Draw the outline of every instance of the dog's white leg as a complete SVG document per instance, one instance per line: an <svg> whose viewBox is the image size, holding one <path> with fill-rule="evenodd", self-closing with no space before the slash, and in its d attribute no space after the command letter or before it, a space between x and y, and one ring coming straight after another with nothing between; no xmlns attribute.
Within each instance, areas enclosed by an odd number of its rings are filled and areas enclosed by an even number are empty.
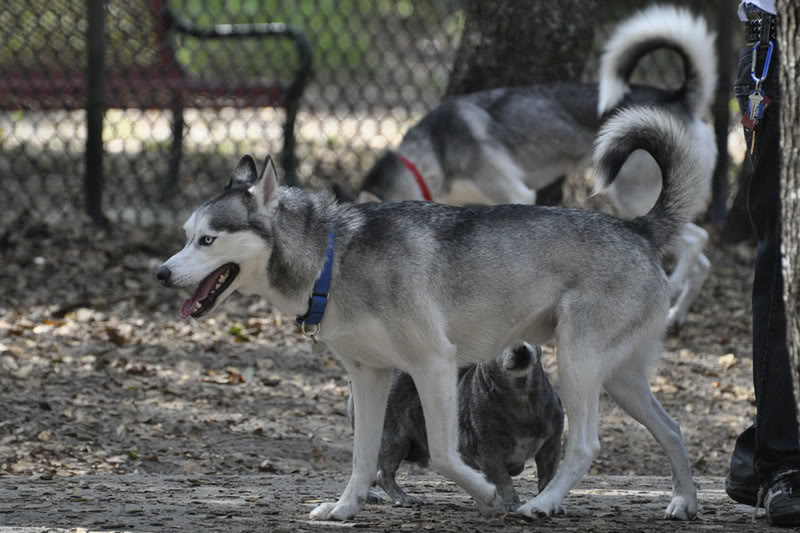
<svg viewBox="0 0 800 533"><path fill-rule="evenodd" d="M709 236L706 231L692 223L687 223L682 230L678 239L673 246L673 253L678 257L674 268L669 278L669 283L671 296L674 297L681 291L697 256L701 254Z"/></svg>
<svg viewBox="0 0 800 533"><path fill-rule="evenodd" d="M523 204L532 205L536 203L536 191L529 188L524 181L524 173L509 154L504 150L493 148L483 148L480 157L480 163L474 171L474 182L481 192L489 198L494 204Z"/></svg>
<svg viewBox="0 0 800 533"><path fill-rule="evenodd" d="M643 365L627 365L623 364L619 370L605 385L606 390L615 402L632 417L641 423L648 429L664 450L667 455L673 471L673 497L666 511L666 518L687 520L695 516L697 509L696 489L692 479L690 464L679 426L666 412L652 393L647 378L647 371ZM660 352L660 343L656 343L656 347ZM649 354L639 356L649 357Z"/></svg>
<svg viewBox="0 0 800 533"><path fill-rule="evenodd" d="M392 370L371 368L351 360L341 358L351 379L354 410L354 431L353 464L351 477L343 493L337 502L327 502L318 506L309 514L313 520L346 520L353 517L361 508L367 497L369 489L376 477L378 456L381 441Z"/></svg>
<svg viewBox="0 0 800 533"><path fill-rule="evenodd" d="M567 493L587 472L595 455L599 449L598 429L599 405L599 395L601 388L601 372L590 363L602 354L594 355L590 359L584 356L589 351L578 349L576 345L563 346L562 342L558 349L559 392L566 411L569 426L565 455L558 467L555 475L542 492L519 508L517 512L529 517L550 516L563 513L562 500Z"/></svg>
<svg viewBox="0 0 800 533"><path fill-rule="evenodd" d="M690 308L699 294L710 272L711 264L707 257L701 253L697 258L695 263L690 271L688 279L684 283L683 289L669 309L668 324L673 325L680 325L686 320Z"/></svg>
<svg viewBox="0 0 800 533"><path fill-rule="evenodd" d="M450 346L446 350L452 352L445 357L438 357L411 374L420 397L425 418L430 455L430 464L433 469L461 487L475 499L481 512L488 516L503 511L503 501L495 486L487 481L483 475L465 464L458 452L457 371L454 347Z"/></svg>
<svg viewBox="0 0 800 533"><path fill-rule="evenodd" d="M690 307L698 295L710 271L710 263L703 252L708 239L708 233L698 226L687 222L675 246L678 259L674 269L669 278L670 293L673 301L669 313L669 323L679 325L685 321Z"/></svg>

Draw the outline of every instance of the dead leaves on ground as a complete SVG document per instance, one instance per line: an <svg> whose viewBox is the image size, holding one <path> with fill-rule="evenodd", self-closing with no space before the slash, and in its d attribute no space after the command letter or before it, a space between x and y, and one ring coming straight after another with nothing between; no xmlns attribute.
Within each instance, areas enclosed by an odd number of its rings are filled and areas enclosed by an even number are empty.
<svg viewBox="0 0 800 533"><path fill-rule="evenodd" d="M128 233L123 240L86 228L79 230L52 228L32 240L19 238L3 251L4 269L0 270L0 443L0 475L75 475L96 472L173 472L281 473L314 468L350 469L351 430L345 411L347 384L341 365L329 354L311 354L309 343L287 318L273 311L258 298L232 297L218 313L198 321L178 321L179 291L165 291L152 281L151 266L180 246L183 237ZM751 267L745 254L730 256L714 245L707 251L715 268L687 325L666 341L666 354L651 382L652 390L681 424L699 474L722 474L727 468L726 450L753 414L746 286ZM597 473L653 473L664 462L661 452L644 429L606 404L601 425L603 449L594 466ZM545 369L554 373L557 365L551 350L546 350ZM48 249L47 261L32 261Z"/></svg>

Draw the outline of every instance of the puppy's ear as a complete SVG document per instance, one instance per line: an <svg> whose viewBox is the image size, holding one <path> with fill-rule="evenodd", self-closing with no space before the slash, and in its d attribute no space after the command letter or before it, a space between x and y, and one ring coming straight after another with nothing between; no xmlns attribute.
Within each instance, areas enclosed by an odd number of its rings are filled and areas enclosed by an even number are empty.
<svg viewBox="0 0 800 533"><path fill-rule="evenodd" d="M274 164L270 156L267 156L261 174L258 179L247 189L255 198L259 208L273 205L277 200L279 184L277 172Z"/></svg>
<svg viewBox="0 0 800 533"><path fill-rule="evenodd" d="M522 343L525 348L530 354L531 364L535 365L540 363L542 354L542 350L540 345L532 345L526 342Z"/></svg>
<svg viewBox="0 0 800 533"><path fill-rule="evenodd" d="M518 372L526 372L534 364L538 361L536 349L526 342L515 345L506 347L502 357L502 366L505 371Z"/></svg>
<svg viewBox="0 0 800 533"><path fill-rule="evenodd" d="M359 203L377 203L382 200L372 193L365 191L361 191L358 196L357 201Z"/></svg>
<svg viewBox="0 0 800 533"><path fill-rule="evenodd" d="M256 164L253 158L250 154L246 154L242 158L234 170L226 187L226 190L234 188L249 188L258 180L258 176Z"/></svg>
<svg viewBox="0 0 800 533"><path fill-rule="evenodd" d="M341 202L351 202L355 200L339 183L334 183L332 186L332 191L336 199Z"/></svg>

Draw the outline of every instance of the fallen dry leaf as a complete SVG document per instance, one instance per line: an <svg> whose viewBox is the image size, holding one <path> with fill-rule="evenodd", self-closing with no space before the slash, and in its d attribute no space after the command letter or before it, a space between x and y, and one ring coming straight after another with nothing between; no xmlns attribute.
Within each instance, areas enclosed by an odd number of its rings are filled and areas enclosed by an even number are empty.
<svg viewBox="0 0 800 533"><path fill-rule="evenodd" d="M718 359L719 364L722 366L724 371L726 371L732 367L737 364L737 358L732 352L720 357Z"/></svg>

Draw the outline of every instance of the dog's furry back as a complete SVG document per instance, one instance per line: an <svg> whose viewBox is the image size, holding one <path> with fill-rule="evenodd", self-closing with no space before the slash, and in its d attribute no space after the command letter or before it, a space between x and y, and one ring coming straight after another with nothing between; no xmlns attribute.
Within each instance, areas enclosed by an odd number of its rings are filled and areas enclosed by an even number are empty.
<svg viewBox="0 0 800 533"><path fill-rule="evenodd" d="M696 204L703 195L705 184L703 172L699 164L702 160L692 143L685 127L674 115L654 107L633 107L621 111L606 122L598 134L594 156L596 178L599 189L611 186L622 166L633 152L640 149L649 153L659 166L662 176L662 190L652 209L647 214L630 221L647 235L659 251L664 251L697 210Z"/></svg>

